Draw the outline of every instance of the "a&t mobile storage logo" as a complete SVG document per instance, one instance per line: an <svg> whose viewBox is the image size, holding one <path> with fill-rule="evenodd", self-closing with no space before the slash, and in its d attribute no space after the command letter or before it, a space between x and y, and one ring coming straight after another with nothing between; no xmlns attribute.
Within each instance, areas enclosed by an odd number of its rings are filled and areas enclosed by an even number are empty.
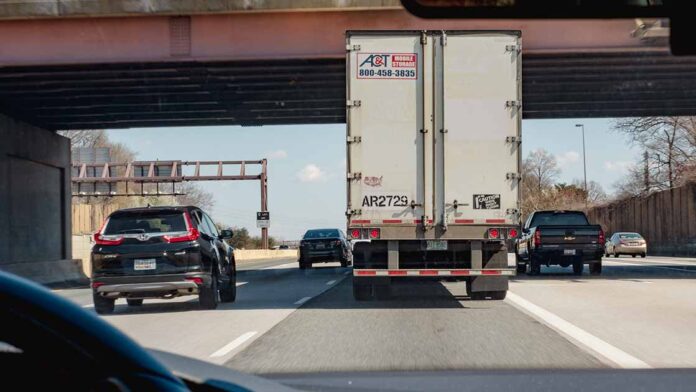
<svg viewBox="0 0 696 392"><path fill-rule="evenodd" d="M360 65L360 67L367 65L374 67L388 67L388 62L389 54L370 54L364 59Z"/></svg>

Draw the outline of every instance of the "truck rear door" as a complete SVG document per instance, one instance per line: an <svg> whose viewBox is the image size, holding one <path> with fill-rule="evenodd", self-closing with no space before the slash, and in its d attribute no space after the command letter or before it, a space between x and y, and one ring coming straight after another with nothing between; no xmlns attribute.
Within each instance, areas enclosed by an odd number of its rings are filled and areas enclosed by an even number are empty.
<svg viewBox="0 0 696 392"><path fill-rule="evenodd" d="M424 206L428 197L432 198L432 190L427 190L425 174L431 172L432 158L424 148L424 129L430 128L423 122L424 100L424 65L431 67L423 61L424 47L421 39L431 40L419 32L347 32L347 59L349 68L347 84L348 199L349 225L374 224L418 224L425 214Z"/></svg>
<svg viewBox="0 0 696 392"><path fill-rule="evenodd" d="M435 218L437 223L448 225L455 224L518 224L518 206L520 151L521 105L521 58L520 35L515 32L502 32L460 31L456 32L444 32L435 46L436 61L436 83L435 106L441 112L436 117L436 177Z"/></svg>

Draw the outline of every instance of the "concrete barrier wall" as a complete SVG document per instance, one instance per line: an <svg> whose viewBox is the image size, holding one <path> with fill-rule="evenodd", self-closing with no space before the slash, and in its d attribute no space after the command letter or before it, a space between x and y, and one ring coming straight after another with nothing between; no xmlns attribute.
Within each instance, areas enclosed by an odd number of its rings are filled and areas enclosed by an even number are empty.
<svg viewBox="0 0 696 392"><path fill-rule="evenodd" d="M292 258L297 258L297 250L293 249L285 250L241 250L237 249L235 252L235 261L240 262L262 259Z"/></svg>
<svg viewBox="0 0 696 392"><path fill-rule="evenodd" d="M597 207L590 210L588 215L591 222L602 225L608 239L613 233L623 231L638 232L644 236L648 245L648 253L652 255L677 256L696 256L696 182L677 188L655 193L645 197L639 197L618 201L605 206Z"/></svg>

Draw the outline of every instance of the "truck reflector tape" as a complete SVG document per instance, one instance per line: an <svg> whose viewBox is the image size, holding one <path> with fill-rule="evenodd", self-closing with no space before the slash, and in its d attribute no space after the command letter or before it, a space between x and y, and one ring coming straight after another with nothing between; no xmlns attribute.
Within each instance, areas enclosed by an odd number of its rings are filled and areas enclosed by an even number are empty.
<svg viewBox="0 0 696 392"><path fill-rule="evenodd" d="M370 220L353 220L352 219L351 224L369 224L370 222Z"/></svg>
<svg viewBox="0 0 696 392"><path fill-rule="evenodd" d="M473 224L474 222L474 220L472 219L455 219L455 223L462 224Z"/></svg>
<svg viewBox="0 0 696 392"><path fill-rule="evenodd" d="M514 276L516 272L512 269L452 269L432 270L434 269L420 270L415 269L409 270L385 270L363 269L353 269L353 276L438 276L479 276L483 275L510 276Z"/></svg>
<svg viewBox="0 0 696 392"><path fill-rule="evenodd" d="M384 222L383 223L387 224L402 223L402 220L400 219L386 219L382 221Z"/></svg>
<svg viewBox="0 0 696 392"><path fill-rule="evenodd" d="M505 219L486 219L486 223L503 224L505 223Z"/></svg>

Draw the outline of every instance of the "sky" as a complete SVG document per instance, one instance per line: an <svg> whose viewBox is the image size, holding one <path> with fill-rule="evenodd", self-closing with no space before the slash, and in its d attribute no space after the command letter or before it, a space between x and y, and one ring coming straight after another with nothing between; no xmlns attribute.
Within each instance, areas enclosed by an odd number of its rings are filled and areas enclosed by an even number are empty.
<svg viewBox="0 0 696 392"><path fill-rule="evenodd" d="M247 127L233 126L118 129L106 131L110 140L122 143L135 151L139 160L258 160L264 157L268 159L268 201L271 223L269 234L283 240L297 240L308 228L334 227L345 228L345 124L328 124L324 125L304 125ZM544 149L555 155L561 170L558 182L570 183L575 179L583 179L581 130L574 124L585 123L587 173L588 181L598 181L608 193L614 192L613 184L626 173L626 168L639 158L640 151L629 144L626 137L611 130L611 119L564 119L560 120L524 120L522 134L523 157L533 150ZM200 187L214 195L215 204L210 213L214 220L231 226L248 228L252 234L259 235L255 219L260 207L260 186L258 181L225 181L221 182L200 182Z"/></svg>

